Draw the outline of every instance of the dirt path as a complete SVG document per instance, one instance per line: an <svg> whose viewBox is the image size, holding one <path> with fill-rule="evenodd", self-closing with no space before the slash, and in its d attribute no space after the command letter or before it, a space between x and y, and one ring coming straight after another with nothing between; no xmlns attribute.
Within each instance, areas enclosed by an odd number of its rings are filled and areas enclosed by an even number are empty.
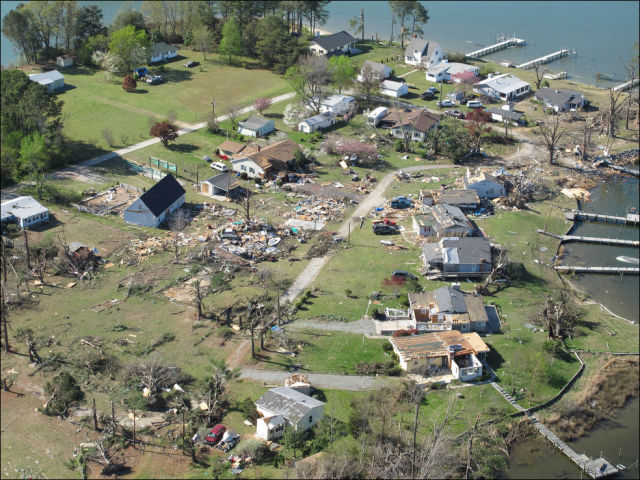
<svg viewBox="0 0 640 480"><path fill-rule="evenodd" d="M243 359L247 356L250 346L250 339L244 339L238 346L235 352L227 359L227 363L228 367L232 369L241 366Z"/></svg>
<svg viewBox="0 0 640 480"><path fill-rule="evenodd" d="M391 377L381 377L349 375L325 374L303 372L314 386L321 388L355 391L373 390L377 390L387 385L393 385L397 383L399 379ZM240 377L250 379L268 384L277 385L281 385L285 379L292 374L290 372L271 370L265 370L253 368L243 368Z"/></svg>
<svg viewBox="0 0 640 480"><path fill-rule="evenodd" d="M384 193L395 177L395 171L385 176L378 184L374 190L362 201L352 215L341 226L337 232L343 236L347 236L350 224L353 226L363 217L367 216L371 210L384 198ZM328 260L333 256L330 254L325 256L312 259L307 266L294 281L292 285L282 298L281 303L293 302L297 296L315 280ZM414 171L427 170L450 167L450 165L437 164L433 165L418 165L405 168L404 171Z"/></svg>
<svg viewBox="0 0 640 480"><path fill-rule="evenodd" d="M353 322L337 321L297 320L291 324L290 329L295 330L305 328L310 328L322 330L346 332L345 333L375 335L375 327L372 319L361 319Z"/></svg>

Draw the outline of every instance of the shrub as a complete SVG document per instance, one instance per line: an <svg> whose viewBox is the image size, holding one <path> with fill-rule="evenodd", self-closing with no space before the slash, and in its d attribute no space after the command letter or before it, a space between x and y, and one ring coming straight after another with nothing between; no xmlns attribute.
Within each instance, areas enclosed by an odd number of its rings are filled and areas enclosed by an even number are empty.
<svg viewBox="0 0 640 480"><path fill-rule="evenodd" d="M254 403L252 399L248 397L243 400L237 404L237 408L244 414L245 418L255 424L258 418L260 418L260 414L258 413Z"/></svg>
<svg viewBox="0 0 640 480"><path fill-rule="evenodd" d="M240 174L240 178L244 180L247 180L248 176L249 175L245 172L241 172Z"/></svg>
<svg viewBox="0 0 640 480"><path fill-rule="evenodd" d="M394 148L396 152L404 152L405 148L404 142L401 140L395 140L394 143Z"/></svg>
<svg viewBox="0 0 640 480"><path fill-rule="evenodd" d="M68 407L73 401L77 401L83 399L84 395L73 376L65 370L45 384L45 395L53 395L45 409L45 414L54 416L66 414Z"/></svg>
<svg viewBox="0 0 640 480"><path fill-rule="evenodd" d="M129 75L128 75L124 77L122 87L125 91L129 93L134 91L137 87L137 83L133 76Z"/></svg>
<svg viewBox="0 0 640 480"><path fill-rule="evenodd" d="M249 438L241 443L238 447L238 454L244 454L253 458L254 462L257 464L261 464L269 459L272 453L268 448L265 443L257 439L253 438Z"/></svg>
<svg viewBox="0 0 640 480"><path fill-rule="evenodd" d="M387 342L383 344L382 348L385 353L388 353L393 352L393 347L391 343L389 342Z"/></svg>
<svg viewBox="0 0 640 480"><path fill-rule="evenodd" d="M220 326L216 331L216 335L224 340L228 340L234 336L234 331L230 327L224 326Z"/></svg>
<svg viewBox="0 0 640 480"><path fill-rule="evenodd" d="M544 350L550 353L554 356L558 356L562 353L563 349L563 345L561 340L557 339L548 339L544 341L543 346Z"/></svg>

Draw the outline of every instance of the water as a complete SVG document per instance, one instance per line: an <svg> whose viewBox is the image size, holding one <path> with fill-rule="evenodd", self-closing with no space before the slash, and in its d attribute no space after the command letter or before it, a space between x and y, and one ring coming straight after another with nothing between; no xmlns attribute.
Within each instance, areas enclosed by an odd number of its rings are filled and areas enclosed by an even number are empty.
<svg viewBox="0 0 640 480"><path fill-rule="evenodd" d="M596 301L605 305L614 313L630 320L639 321L639 275L629 275L622 278L618 275L578 274L573 283L586 292ZM624 216L627 208L632 207L638 208L639 204L638 180L626 178L619 181L613 181L600 184L592 191L591 202L584 203L582 207L586 211L620 216ZM638 247L627 247L570 243L565 245L565 264L570 265L612 266L631 267L636 265L618 261L617 257L624 256L638 258L639 252ZM616 225L592 222L584 222L579 224L575 230L575 235L638 240L640 235L640 227Z"/></svg>
<svg viewBox="0 0 640 480"><path fill-rule="evenodd" d="M626 73L624 67L631 57L631 47L639 35L638 22L639 2L490 2L461 1L457 2L422 2L429 11L430 20L423 28L425 38L439 42L446 51L468 52L480 48L473 43L494 44L498 35L512 33L527 40L527 46L500 51L483 58L496 61L505 60L520 63L554 52L562 48L575 49L578 56L554 61L547 66L551 71L568 71L570 76L581 82L610 87L611 82L595 80L595 72L611 74L615 83L624 81ZM365 37L370 38L377 33L379 38L389 39L391 27L391 17L388 2L334 1L328 5L329 17L326 25L317 27L333 32L349 29L349 19L359 15L362 7L365 11ZM105 23L109 24L124 2L99 2L79 1L78 5L97 4L103 9ZM4 65L18 60L10 42L2 35L2 61ZM1 1L2 16L18 5L19 1ZM127 2L140 9L141 2ZM396 25L393 32L398 33L401 29Z"/></svg>
<svg viewBox="0 0 640 480"><path fill-rule="evenodd" d="M583 453L592 458L603 457L612 462L624 464L628 468L614 478L624 479L638 479L640 474L637 464L640 449L637 426L640 419L640 404L637 397L628 402L624 408L617 411L615 417L598 423L597 427L587 436L572 442L568 442L569 446L579 454ZM511 460L507 471L503 473L503 478L561 479L566 478L581 478L580 469L562 453L558 450L553 448L548 441L539 434L526 441L516 444L511 450Z"/></svg>

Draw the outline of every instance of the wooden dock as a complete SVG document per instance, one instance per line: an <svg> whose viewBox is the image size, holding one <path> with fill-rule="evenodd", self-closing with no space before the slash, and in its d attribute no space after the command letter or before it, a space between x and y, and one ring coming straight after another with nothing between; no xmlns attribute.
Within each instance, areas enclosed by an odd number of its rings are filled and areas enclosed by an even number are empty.
<svg viewBox="0 0 640 480"><path fill-rule="evenodd" d="M524 408L510 395L499 385L495 382L490 383L505 399L519 411L523 411L533 426L556 447L560 450L582 470L594 479L600 479L617 473L625 468L623 465L615 465L603 458L592 459L583 454L579 454L572 449L549 429L541 423L537 417Z"/></svg>
<svg viewBox="0 0 640 480"><path fill-rule="evenodd" d="M610 238L594 237L589 237L573 235L559 235L548 232L538 228L536 232L556 238L564 242L576 242L623 246L636 247L640 247L640 241L632 240Z"/></svg>
<svg viewBox="0 0 640 480"><path fill-rule="evenodd" d="M631 80L617 86L612 89L615 91L625 91L640 84L640 79L638 78L637 78L632 81Z"/></svg>
<svg viewBox="0 0 640 480"><path fill-rule="evenodd" d="M543 75L543 78L548 79L555 80L562 79L566 79L568 76L568 72L564 71L553 74L554 73L547 73Z"/></svg>
<svg viewBox="0 0 640 480"><path fill-rule="evenodd" d="M466 54L465 56L469 58L479 58L488 54L508 48L514 46L522 46L526 44L526 40L513 37L506 40L483 48Z"/></svg>
<svg viewBox="0 0 640 480"><path fill-rule="evenodd" d="M571 266L561 265L552 267L557 271L568 273L591 273L614 274L620 273L623 274L636 275L640 274L640 267L607 267L601 266L597 267L591 266Z"/></svg>
<svg viewBox="0 0 640 480"><path fill-rule="evenodd" d="M628 214L624 217L613 216L593 213L577 210L573 210L565 214L565 218L572 221L582 221L584 220L596 222L600 222L618 224L623 224L638 225L640 222L640 214Z"/></svg>
<svg viewBox="0 0 640 480"><path fill-rule="evenodd" d="M562 49L552 53L538 58L524 63L516 66L516 68L523 69L533 68L534 67L541 64L545 64L557 59L567 56L571 55L571 51L567 49Z"/></svg>

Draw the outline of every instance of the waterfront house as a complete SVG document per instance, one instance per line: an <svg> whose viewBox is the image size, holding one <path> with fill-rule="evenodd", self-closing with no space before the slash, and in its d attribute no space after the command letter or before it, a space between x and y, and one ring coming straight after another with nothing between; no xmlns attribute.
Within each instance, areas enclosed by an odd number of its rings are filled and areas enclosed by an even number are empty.
<svg viewBox="0 0 640 480"><path fill-rule="evenodd" d="M485 198L492 199L505 196L506 192L503 184L497 180L494 176L484 171L480 171L473 175L472 176L471 172L468 166L463 180L463 184L466 189L477 192L477 196L483 199Z"/></svg>
<svg viewBox="0 0 640 480"><path fill-rule="evenodd" d="M457 278L480 277L490 272L491 268L491 249L489 239L482 237L457 237L443 237L436 243L423 243L421 258L425 267L427 275L435 275L445 278Z"/></svg>
<svg viewBox="0 0 640 480"><path fill-rule="evenodd" d="M402 97L408 94L408 85L403 82L398 82L390 80L383 80L380 85L380 92L381 94L396 98Z"/></svg>
<svg viewBox="0 0 640 480"><path fill-rule="evenodd" d="M344 30L336 33L322 37L313 38L310 43L309 50L316 55L323 55L329 57L335 55L349 55L355 51L355 45L356 39Z"/></svg>
<svg viewBox="0 0 640 480"><path fill-rule="evenodd" d="M169 218L170 215L184 204L186 192L179 182L174 178L172 174L168 174L158 182L141 196L132 202L124 211L124 221L126 222L148 227L157 227Z"/></svg>
<svg viewBox="0 0 640 480"><path fill-rule="evenodd" d="M414 320L417 325L422 325L424 331L434 331L457 330L464 332L474 331L483 333L487 331L489 319L481 296L476 294L462 292L457 284L440 288L429 292L413 293L408 294L410 318Z"/></svg>
<svg viewBox="0 0 640 480"><path fill-rule="evenodd" d="M473 87L473 92L504 101L515 100L529 93L530 84L514 76L513 74L509 73L495 76L490 74L489 78L477 83Z"/></svg>
<svg viewBox="0 0 640 480"><path fill-rule="evenodd" d="M298 130L307 133L311 133L327 128L331 126L335 123L336 119L335 114L329 112L325 112L318 115L313 116L302 121L298 123Z"/></svg>
<svg viewBox="0 0 640 480"><path fill-rule="evenodd" d="M255 402L256 409L261 416L256 423L256 435L266 441L274 440L281 437L286 429L292 428L296 432L306 431L318 422L323 417L325 403L289 387L277 387L269 390Z"/></svg>
<svg viewBox="0 0 640 480"><path fill-rule="evenodd" d="M524 114L514 109L513 105L509 104L503 104L500 108L496 107L489 108L487 111L491 114L491 120L498 122L507 122L513 126L521 126L525 124Z"/></svg>
<svg viewBox="0 0 640 480"><path fill-rule="evenodd" d="M52 93L57 90L64 88L65 84L64 80L64 76L57 70L53 70L46 72L33 74L29 74L29 79L38 83L46 87L48 92Z"/></svg>
<svg viewBox="0 0 640 480"><path fill-rule="evenodd" d="M412 65L424 65L424 67L429 68L442 62L445 54L438 43L423 39L418 38L414 36L406 47L405 54L405 63Z"/></svg>
<svg viewBox="0 0 640 480"><path fill-rule="evenodd" d="M1 215L1 222L3 225L9 223L17 223L22 229L36 225L41 223L45 223L49 221L49 209L41 204L31 196L21 196L1 203L0 207Z"/></svg>
<svg viewBox="0 0 640 480"><path fill-rule="evenodd" d="M275 177L280 172L287 169L292 163L295 158L295 152L300 149L300 145L289 139L288 139L260 148L252 153L246 154L246 150L231 159L232 169L237 172L245 172L249 178L256 178L260 177L267 178Z"/></svg>
<svg viewBox="0 0 640 480"><path fill-rule="evenodd" d="M468 212L477 210L477 209L480 204L480 198L477 191L473 189L466 189L455 189L435 190L432 192L433 198L435 204L446 204L460 209L460 210Z"/></svg>
<svg viewBox="0 0 640 480"><path fill-rule="evenodd" d="M238 123L238 133L242 135L253 137L261 137L267 135L275 130L275 124L273 120L255 116L250 116L249 118Z"/></svg>
<svg viewBox="0 0 640 480"><path fill-rule="evenodd" d="M482 363L489 349L477 333L462 333L455 330L435 332L420 335L399 337L389 339L394 351L398 356L400 366L407 372L428 376L438 373L449 373L456 379L463 381L470 381L482 375Z"/></svg>
<svg viewBox="0 0 640 480"><path fill-rule="evenodd" d="M539 89L535 93L535 98L541 101L549 108L553 108L556 112L560 112L576 110L582 108L587 104L587 100L583 93L574 90L566 89L553 89L547 87Z"/></svg>
<svg viewBox="0 0 640 480"><path fill-rule="evenodd" d="M153 63L165 61L169 59L177 57L177 48L168 44L164 42L160 42L151 46L151 53L150 62Z"/></svg>
<svg viewBox="0 0 640 480"><path fill-rule="evenodd" d="M448 82L451 80L451 76L457 74L464 72L471 72L475 75L478 75L479 71L479 67L455 62L450 62L444 61L427 69L426 74L426 80L438 83L443 82Z"/></svg>
<svg viewBox="0 0 640 480"><path fill-rule="evenodd" d="M384 80L390 76L391 76L392 70L390 67L381 63L370 61L372 60L366 60L363 64L360 72L357 78L358 82L364 82L364 74L368 69L371 73L371 77L380 81Z"/></svg>

